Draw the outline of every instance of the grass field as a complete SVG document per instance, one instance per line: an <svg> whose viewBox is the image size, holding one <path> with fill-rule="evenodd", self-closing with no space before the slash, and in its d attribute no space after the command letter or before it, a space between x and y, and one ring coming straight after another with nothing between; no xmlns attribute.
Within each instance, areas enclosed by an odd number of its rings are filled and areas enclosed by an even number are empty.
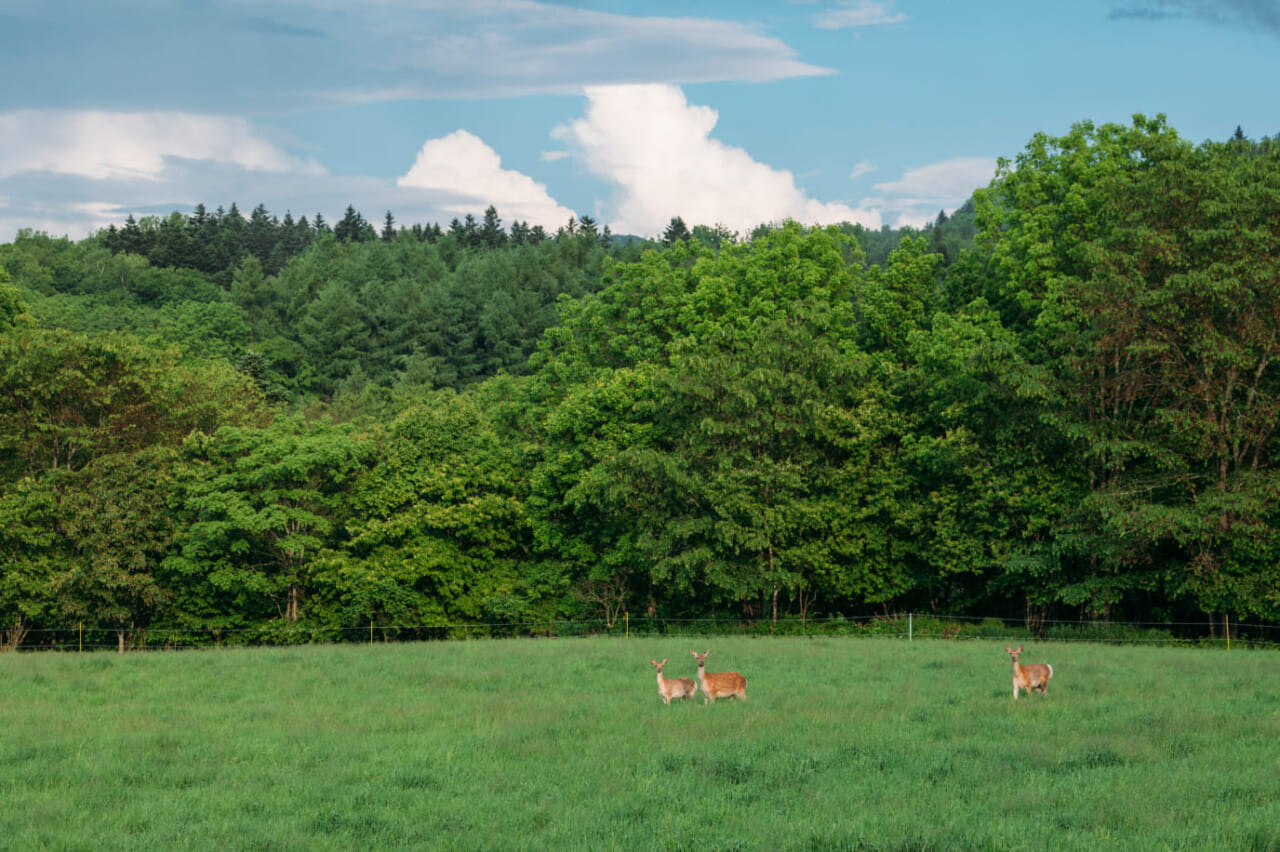
<svg viewBox="0 0 1280 852"><path fill-rule="evenodd" d="M1010 662L1001 642L916 642L838 639L650 638L492 641L138 654L11 654L0 656L0 849L884 849L1280 849L1280 656L1275 653L1030 643L1021 661L1055 666L1048 694L1012 698ZM748 678L748 701L661 703L649 658L669 657L667 677L694 676L693 649L710 650L709 671L738 670Z"/></svg>

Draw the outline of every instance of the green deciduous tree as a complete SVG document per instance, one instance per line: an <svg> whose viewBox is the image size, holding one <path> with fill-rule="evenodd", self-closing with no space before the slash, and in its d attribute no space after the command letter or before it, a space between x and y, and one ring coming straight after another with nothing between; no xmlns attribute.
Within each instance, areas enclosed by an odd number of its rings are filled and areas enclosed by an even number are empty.
<svg viewBox="0 0 1280 852"><path fill-rule="evenodd" d="M428 395L399 414L381 444L384 448L379 465L363 478L353 498L356 513L349 558L331 560L324 573L345 614L392 624L443 626L462 622L519 621L557 616L565 590L563 584L532 557L524 504L524 455L518 444L502 439L492 421L492 408L483 395L457 395L446 391Z"/></svg>
<svg viewBox="0 0 1280 852"><path fill-rule="evenodd" d="M36 474L49 469L80 469L96 458L157 444L178 444L193 429L215 429L220 423L252 420L262 413L262 399L249 382L224 363L186 364L178 351L151 348L127 336L90 336L31 329L0 336L0 468L11 475Z"/></svg>
<svg viewBox="0 0 1280 852"><path fill-rule="evenodd" d="M1260 612L1270 566L1256 556L1271 550L1275 535L1271 510L1277 482L1270 458L1277 407L1277 262L1280 159L1273 148L1254 150L1236 144L1187 144L1162 120L1136 116L1131 126L1079 124L1065 137L1036 136L1013 168L1005 163L990 190L979 194L979 217L1021 328L1026 329L1031 356L1051 373L1057 398L1054 425L1077 443L1088 472L1090 494L1059 541L1075 579L1059 584L1059 599L1104 615L1119 601L1158 592L1194 600L1204 609Z"/></svg>
<svg viewBox="0 0 1280 852"><path fill-rule="evenodd" d="M167 569L184 578L182 582L205 591L187 597L198 604L200 610L176 615L201 623L210 616L208 600L222 601L212 609L231 617L270 618L293 622L302 617L314 558L341 535L336 526L345 495L365 465L371 448L340 430L316 425L307 428L300 420L281 417L265 429L225 427L210 435L196 432L184 445L191 460L202 469L185 490L184 506L191 519L179 538L182 553L167 560Z"/></svg>

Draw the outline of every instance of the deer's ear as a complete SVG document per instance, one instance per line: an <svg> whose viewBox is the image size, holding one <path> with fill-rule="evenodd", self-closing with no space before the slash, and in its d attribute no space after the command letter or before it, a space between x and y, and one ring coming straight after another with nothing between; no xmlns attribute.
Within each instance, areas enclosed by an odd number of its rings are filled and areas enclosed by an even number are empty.
<svg viewBox="0 0 1280 852"><path fill-rule="evenodd" d="M1012 649L1008 646L1005 646L1005 648L1006 652L1011 653L1013 653Z"/></svg>
<svg viewBox="0 0 1280 852"><path fill-rule="evenodd" d="M667 660L665 657L664 660L658 665L663 665L664 667L667 662Z"/></svg>
<svg viewBox="0 0 1280 852"><path fill-rule="evenodd" d="M1024 646L1020 645L1018 649L1017 649L1019 653L1021 653L1023 649Z"/></svg>

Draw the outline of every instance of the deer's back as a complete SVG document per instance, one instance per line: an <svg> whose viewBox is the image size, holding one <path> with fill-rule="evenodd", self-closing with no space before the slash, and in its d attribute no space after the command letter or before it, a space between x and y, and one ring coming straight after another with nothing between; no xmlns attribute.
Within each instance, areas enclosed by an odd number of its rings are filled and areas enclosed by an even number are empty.
<svg viewBox="0 0 1280 852"><path fill-rule="evenodd" d="M736 672L717 672L715 673L705 673L704 678L706 692L713 697L718 697L736 694L745 696L746 680L742 675Z"/></svg>

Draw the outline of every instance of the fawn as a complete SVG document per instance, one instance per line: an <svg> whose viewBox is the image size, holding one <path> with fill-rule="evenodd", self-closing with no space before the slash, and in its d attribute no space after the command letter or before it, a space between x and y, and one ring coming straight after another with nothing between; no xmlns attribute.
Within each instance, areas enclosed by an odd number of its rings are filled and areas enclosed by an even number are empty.
<svg viewBox="0 0 1280 852"><path fill-rule="evenodd" d="M713 702L716 698L733 696L745 702L747 681L740 673L733 672L708 673L705 669L705 660L710 651L700 654L695 651L691 652L697 663L697 677L698 683L704 695L704 703Z"/></svg>
<svg viewBox="0 0 1280 852"><path fill-rule="evenodd" d="M698 687L692 679L682 677L671 679L663 678L663 668L667 662L666 658L660 663L651 659L651 664L656 668L659 693L665 704L670 704L672 698L683 699L692 699L696 693Z"/></svg>
<svg viewBox="0 0 1280 852"><path fill-rule="evenodd" d="M1014 698L1017 699L1020 689L1026 690L1029 695L1032 690L1037 690L1043 695L1047 695L1047 684L1053 673L1052 666L1047 664L1020 665L1018 661L1023 645L1015 650L1006 645L1005 650L1009 653L1013 662L1013 676L1012 680Z"/></svg>

